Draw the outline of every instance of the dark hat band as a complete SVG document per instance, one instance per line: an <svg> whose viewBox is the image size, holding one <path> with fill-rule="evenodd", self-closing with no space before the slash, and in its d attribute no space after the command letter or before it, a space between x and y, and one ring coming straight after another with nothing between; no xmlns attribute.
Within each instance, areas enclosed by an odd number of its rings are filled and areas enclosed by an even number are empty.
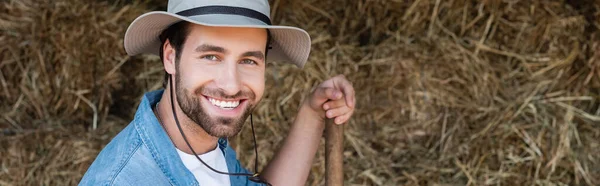
<svg viewBox="0 0 600 186"><path fill-rule="evenodd" d="M217 14L221 14L236 15L243 16L256 19L261 21L267 24L267 25L271 25L271 21L270 21L269 17L257 11L250 9L241 7L221 6L205 6L203 7L199 7L193 8L176 13L177 15L189 17L198 15Z"/></svg>

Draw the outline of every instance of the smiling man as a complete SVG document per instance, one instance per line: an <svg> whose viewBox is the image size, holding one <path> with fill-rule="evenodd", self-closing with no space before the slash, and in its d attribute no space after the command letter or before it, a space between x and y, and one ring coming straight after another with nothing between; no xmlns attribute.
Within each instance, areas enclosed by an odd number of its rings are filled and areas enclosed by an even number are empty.
<svg viewBox="0 0 600 186"><path fill-rule="evenodd" d="M145 94L132 122L111 141L101 152L85 174L80 185L273 185L304 185L307 178L324 129L325 119L332 118L338 125L347 122L353 113L355 100L353 86L342 76L337 76L323 82L304 100L282 146L261 174L251 173L240 164L235 155L235 151L228 145L227 139L239 133L243 125L263 96L265 89L265 73L267 61L287 62L302 68L306 62L310 49L310 38L304 30L292 27L271 25L268 1L262 0L169 0L167 12L159 11L147 13L134 20L125 34L125 49L130 56L145 53L160 55L166 72L164 85L166 89Z"/></svg>

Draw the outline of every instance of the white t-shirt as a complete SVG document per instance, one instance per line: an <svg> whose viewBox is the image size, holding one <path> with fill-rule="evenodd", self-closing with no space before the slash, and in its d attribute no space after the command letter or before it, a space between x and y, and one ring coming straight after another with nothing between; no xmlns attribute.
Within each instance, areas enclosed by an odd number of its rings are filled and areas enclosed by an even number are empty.
<svg viewBox="0 0 600 186"><path fill-rule="evenodd" d="M187 169L191 171L200 185L217 186L230 186L230 179L228 175L220 174L213 171L208 168L199 161L194 155L188 154L178 149L177 150L178 154ZM217 147L215 149L199 156L203 161L213 168L219 171L224 172L228 172L227 164L226 163L225 158L221 150Z"/></svg>

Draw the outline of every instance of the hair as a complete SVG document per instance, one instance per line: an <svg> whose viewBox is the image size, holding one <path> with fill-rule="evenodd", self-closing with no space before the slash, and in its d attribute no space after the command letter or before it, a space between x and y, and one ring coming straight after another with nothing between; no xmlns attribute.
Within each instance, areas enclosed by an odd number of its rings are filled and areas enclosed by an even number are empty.
<svg viewBox="0 0 600 186"><path fill-rule="evenodd" d="M168 40L175 51L176 67L178 64L178 60L181 56L184 44L190 31L189 29L190 23L186 21L180 21L170 26L161 33L159 37L161 44L159 54L160 59L164 62L163 55L164 52L163 49L165 42ZM266 57L268 53L269 49L271 49L271 35L269 30L267 28L267 42L265 50L265 60L266 62ZM163 83L163 88L166 88L170 75L166 70Z"/></svg>
<svg viewBox="0 0 600 186"><path fill-rule="evenodd" d="M180 57L183 49L183 45L189 33L189 23L185 21L180 21L170 26L161 33L159 37L161 44L159 54L160 59L164 62L163 54L164 52L164 43L168 40L170 44L175 50L176 64L177 65L177 61ZM170 74L165 71L165 74L163 84L163 88L166 88L167 82L168 84L168 79Z"/></svg>

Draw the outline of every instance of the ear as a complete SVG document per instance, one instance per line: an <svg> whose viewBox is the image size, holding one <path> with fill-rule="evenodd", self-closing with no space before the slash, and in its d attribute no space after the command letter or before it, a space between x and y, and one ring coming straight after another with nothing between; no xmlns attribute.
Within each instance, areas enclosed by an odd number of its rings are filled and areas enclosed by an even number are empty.
<svg viewBox="0 0 600 186"><path fill-rule="evenodd" d="M163 63L165 71L170 74L173 75L176 73L176 69L175 65L176 59L176 52L175 50L170 43L169 40L166 40L163 46Z"/></svg>

